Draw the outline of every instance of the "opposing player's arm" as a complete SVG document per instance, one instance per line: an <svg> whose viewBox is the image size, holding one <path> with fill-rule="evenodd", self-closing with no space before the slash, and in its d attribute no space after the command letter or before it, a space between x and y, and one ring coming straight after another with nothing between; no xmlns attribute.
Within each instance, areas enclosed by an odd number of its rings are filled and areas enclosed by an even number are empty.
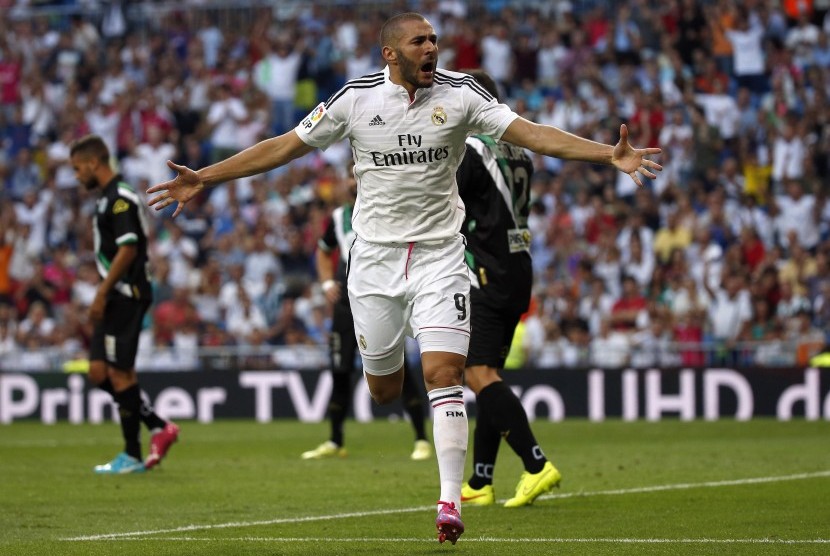
<svg viewBox="0 0 830 556"><path fill-rule="evenodd" d="M149 199L148 204L159 210L173 203L178 202L174 217L180 213L186 203L202 190L213 185L240 178L259 174L283 165L315 149L301 140L295 131L292 130L282 135L262 141L229 158L196 171L168 160L168 166L177 172L177 176L172 180L152 186L147 190L148 194L159 193Z"/></svg>
<svg viewBox="0 0 830 556"><path fill-rule="evenodd" d="M335 279L335 273L336 267L334 254L338 244L335 229L334 218L330 218L328 222L324 233L318 241L315 257L316 268L319 281L326 297L330 302L334 303L339 300L341 294L340 290L340 286Z"/></svg>
<svg viewBox="0 0 830 556"><path fill-rule="evenodd" d="M637 173L650 178L656 177L653 171L663 170L660 165L645 156L661 153L660 148L633 148L628 141L628 131L625 125L621 125L619 142L613 146L600 143L577 136L555 127L533 123L519 116L511 122L502 136L502 140L527 148L539 154L565 159L613 165L619 170L630 175L638 185L643 185Z"/></svg>
<svg viewBox="0 0 830 556"><path fill-rule="evenodd" d="M317 247L315 254L315 261L318 278L321 283L334 280L335 271L334 256L334 251L326 247L320 242Z"/></svg>
<svg viewBox="0 0 830 556"><path fill-rule="evenodd" d="M96 295L89 309L89 315L92 321L98 322L103 319L107 294L113 289L115 285L127 271L132 263L138 255L138 247L136 243L129 243L120 245L104 279L100 283L96 292Z"/></svg>
<svg viewBox="0 0 830 556"><path fill-rule="evenodd" d="M315 259L318 276L324 294L331 303L337 302L342 294L340 290L340 285L335 279L335 266L334 251L325 247L320 241L316 250Z"/></svg>

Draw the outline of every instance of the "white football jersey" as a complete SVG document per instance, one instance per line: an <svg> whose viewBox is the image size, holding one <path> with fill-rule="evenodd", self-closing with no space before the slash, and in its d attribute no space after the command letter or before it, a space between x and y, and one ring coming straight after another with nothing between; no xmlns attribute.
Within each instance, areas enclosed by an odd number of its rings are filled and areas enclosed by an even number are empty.
<svg viewBox="0 0 830 556"><path fill-rule="evenodd" d="M350 81L340 90L315 108L295 129L301 139L309 145L323 149L344 138L349 138L353 153L358 191L353 217L353 227L359 237L372 243L395 243L445 240L457 235L464 219L464 206L459 196L456 180L456 171L464 155L466 137L480 133L499 139L511 122L518 117L508 106L499 103L469 75L440 69L435 70L433 87L418 89L412 102L405 88L390 81L388 67L383 71Z"/></svg>

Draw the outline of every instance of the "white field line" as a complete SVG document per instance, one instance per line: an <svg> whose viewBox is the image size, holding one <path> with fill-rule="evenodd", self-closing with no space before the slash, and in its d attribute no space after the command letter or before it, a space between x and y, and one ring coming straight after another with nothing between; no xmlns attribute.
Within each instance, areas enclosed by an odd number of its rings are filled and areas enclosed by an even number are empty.
<svg viewBox="0 0 830 556"><path fill-rule="evenodd" d="M580 544L595 543L618 544L771 544L790 545L813 544L830 544L830 539L776 539L766 538L726 539L704 538L699 539L621 538L516 538L470 537L465 536L463 540L465 544L472 543L533 543ZM149 538L133 537L107 540L127 541L196 542L214 543L235 542L290 543L306 542L321 543L350 543L421 542L433 545L436 540L432 537L392 538L388 537L372 538L287 537L225 537L219 538L178 536L180 537L153 537Z"/></svg>
<svg viewBox="0 0 830 556"><path fill-rule="evenodd" d="M795 474L789 475L752 478L735 480L713 481L697 483L685 483L634 488L599 491L566 493L547 494L539 497L539 499L559 499L586 496L617 495L647 493L674 490L680 490L696 488L711 488L727 486L737 486L817 478L830 477L830 470L817 472Z"/></svg>
<svg viewBox="0 0 830 556"><path fill-rule="evenodd" d="M80 536L64 538L65 541L91 541L125 539L165 534L282 524L289 523L293 524L336 520L394 514L399 514L435 510L435 505L394 509L387 509L314 516L282 518L266 520L220 523L216 524L189 525L174 528ZM757 484L830 477L830 470L817 472L743 479L662 485L624 489L543 495L538 499L559 499L575 497L624 495L696 488L711 488ZM613 539L579 540L558 539L549 542L609 542ZM618 539L613 542L625 542L625 539ZM813 542L826 542L823 538ZM641 542L637 539L631 539L632 542ZM659 538L656 542L662 542Z"/></svg>

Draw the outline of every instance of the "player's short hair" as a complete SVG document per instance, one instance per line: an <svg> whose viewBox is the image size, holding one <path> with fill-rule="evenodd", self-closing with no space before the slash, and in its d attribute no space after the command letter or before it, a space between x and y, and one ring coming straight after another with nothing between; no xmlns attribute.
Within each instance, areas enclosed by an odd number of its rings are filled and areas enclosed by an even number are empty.
<svg viewBox="0 0 830 556"><path fill-rule="evenodd" d="M100 136L96 135L86 135L73 142L70 147L70 157L77 155L84 157L95 158L104 163L108 163L110 158L109 150L106 144Z"/></svg>
<svg viewBox="0 0 830 556"><path fill-rule="evenodd" d="M477 82L481 85L499 102L501 102L497 84L493 79L486 71L479 69L462 69L460 73L465 73L470 75L475 78Z"/></svg>
<svg viewBox="0 0 830 556"><path fill-rule="evenodd" d="M406 12L390 17L383 25L380 32L380 47L383 48L385 46L396 47L401 35L401 27L404 22L413 21L426 21L426 18L420 14L413 12Z"/></svg>

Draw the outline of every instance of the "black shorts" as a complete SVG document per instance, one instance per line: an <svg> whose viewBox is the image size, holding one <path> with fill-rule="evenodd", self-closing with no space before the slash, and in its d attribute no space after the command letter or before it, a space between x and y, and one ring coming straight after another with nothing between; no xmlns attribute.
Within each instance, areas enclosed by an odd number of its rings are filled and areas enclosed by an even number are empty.
<svg viewBox="0 0 830 556"><path fill-rule="evenodd" d="M490 303L486 294L478 288L471 288L471 333L466 367L484 365L502 370L512 342L516 327L523 312L518 312L514 309L499 308Z"/></svg>
<svg viewBox="0 0 830 556"><path fill-rule="evenodd" d="M134 368L137 351L139 336L143 326L143 319L150 305L150 300L138 301L121 296L115 296L107 300L103 320L96 325L91 341L90 350L90 361L104 360L111 366L121 370L130 370Z"/></svg>
<svg viewBox="0 0 830 556"><path fill-rule="evenodd" d="M356 370L357 345L352 314L349 303L347 301L334 303L332 322L329 344L331 367L333 373L352 373Z"/></svg>

